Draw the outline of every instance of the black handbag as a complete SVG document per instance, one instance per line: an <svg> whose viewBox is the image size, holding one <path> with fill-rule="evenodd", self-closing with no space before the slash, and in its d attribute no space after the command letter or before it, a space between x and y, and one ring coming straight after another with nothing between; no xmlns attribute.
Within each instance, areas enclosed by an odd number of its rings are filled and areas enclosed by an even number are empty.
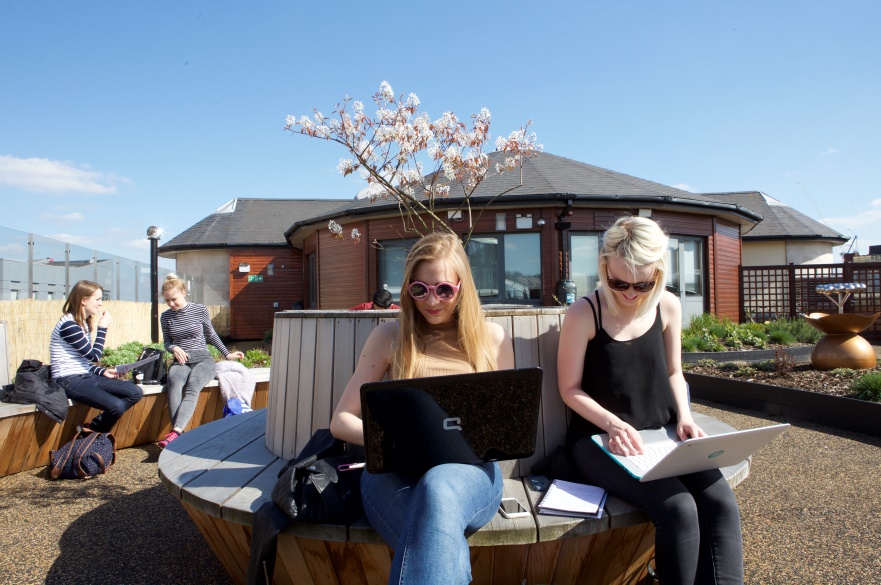
<svg viewBox="0 0 881 585"><path fill-rule="evenodd" d="M358 456L352 447L333 437L327 428L316 431L298 455L279 472L279 478L271 493L271 501L265 503L254 513L248 570L246 578L246 585L271 585L277 549L277 535L295 520L317 523L349 523L358 518L362 511L360 492L360 480L363 469L364 456Z"/></svg>
<svg viewBox="0 0 881 585"><path fill-rule="evenodd" d="M68 412L68 399L63 388L51 377L50 366L33 359L27 359L22 361L16 372L14 385L6 386L2 398L3 402L26 404L34 404L36 408L57 423L63 422Z"/></svg>
<svg viewBox="0 0 881 585"><path fill-rule="evenodd" d="M165 360L161 349L145 347L138 361L151 357L152 355L159 354L159 359L153 361L149 363L132 370L134 379L141 384L157 384L161 385L166 383L167 379L167 374Z"/></svg>
<svg viewBox="0 0 881 585"><path fill-rule="evenodd" d="M272 499L278 507L282 509L291 520L318 523L347 523L355 520L362 512L360 493L360 480L364 462L347 450L345 443L333 437L328 429L320 429L314 434L298 456L279 472L279 478L272 492Z"/></svg>

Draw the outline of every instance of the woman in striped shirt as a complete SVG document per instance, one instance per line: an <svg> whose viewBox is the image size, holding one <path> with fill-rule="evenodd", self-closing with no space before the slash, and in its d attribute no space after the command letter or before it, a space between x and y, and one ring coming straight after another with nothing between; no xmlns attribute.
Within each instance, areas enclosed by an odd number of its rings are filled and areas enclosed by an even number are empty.
<svg viewBox="0 0 881 585"><path fill-rule="evenodd" d="M53 330L50 339L50 354L52 378L64 388L67 397L103 411L86 426L97 432L108 432L127 409L137 403L143 396L141 388L131 382L119 380L115 369L96 365L103 353L107 329L112 321L110 314L102 308L103 289L96 282L82 280L74 285L63 307L63 315ZM93 343L91 339L94 317L97 317L97 333Z"/></svg>
<svg viewBox="0 0 881 585"><path fill-rule="evenodd" d="M215 377L214 361L207 349L207 343L211 343L228 360L244 358L242 351L230 352L221 341L210 321L208 311L204 305L187 302L185 298L187 293L185 282L173 274L169 274L162 286L162 295L169 307L160 317L165 349L175 356L168 372L168 402L172 429L159 444L163 448L183 433L195 410L200 392L208 382Z"/></svg>

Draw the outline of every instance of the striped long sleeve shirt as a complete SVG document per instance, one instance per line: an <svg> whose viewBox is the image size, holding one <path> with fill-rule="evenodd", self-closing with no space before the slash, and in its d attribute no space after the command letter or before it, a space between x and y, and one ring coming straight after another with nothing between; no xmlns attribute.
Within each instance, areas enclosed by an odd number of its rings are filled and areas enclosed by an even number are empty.
<svg viewBox="0 0 881 585"><path fill-rule="evenodd" d="M162 313L160 319L165 349L172 353L175 346L179 347L187 352L194 350L205 350L209 343L218 349L225 358L230 352L222 342L211 324L207 307L201 304L189 303L180 310L169 309Z"/></svg>
<svg viewBox="0 0 881 585"><path fill-rule="evenodd" d="M97 365L97 361L101 358L104 348L107 329L103 327L98 327L95 340L91 341L90 331L78 325L71 314L65 314L56 325L52 332L50 339L50 355L51 371L53 379L73 375L78 375L90 373L100 376L105 372L106 368Z"/></svg>

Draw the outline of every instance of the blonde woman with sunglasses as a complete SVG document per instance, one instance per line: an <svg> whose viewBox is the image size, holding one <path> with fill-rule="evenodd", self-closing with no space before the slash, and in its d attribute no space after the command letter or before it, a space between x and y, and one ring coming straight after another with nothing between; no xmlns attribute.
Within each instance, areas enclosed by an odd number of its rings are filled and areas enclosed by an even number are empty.
<svg viewBox="0 0 881 585"><path fill-rule="evenodd" d="M609 433L611 452L626 456L643 453L639 430L675 423L680 439L706 435L693 421L681 366L681 308L678 298L664 289L669 257L667 237L655 221L641 217L622 217L605 232L599 258L599 286L595 293L579 299L569 307L562 327L558 355L558 384L563 401L574 411L567 438L567 448L573 462L587 483L598 485L637 506L651 518L656 528L656 572L662 584L739 584L743 582L742 540L739 511L734 495L718 469L683 476L640 483L609 457L590 438L592 434Z"/></svg>
<svg viewBox="0 0 881 585"><path fill-rule="evenodd" d="M364 443L359 390L362 384L381 380L386 376L397 379L447 375L514 368L514 357L511 339L502 327L485 320L464 248L458 238L449 234L433 233L418 240L409 252L405 265L399 317L397 321L380 325L370 335L332 419L331 431L337 438L360 445ZM503 484L501 472L495 462L480 465L446 464L433 467L423 475L390 473L362 475L361 491L365 514L374 528L395 551L389 582L397 584L466 584L472 580L467 536L491 520L500 504Z"/></svg>

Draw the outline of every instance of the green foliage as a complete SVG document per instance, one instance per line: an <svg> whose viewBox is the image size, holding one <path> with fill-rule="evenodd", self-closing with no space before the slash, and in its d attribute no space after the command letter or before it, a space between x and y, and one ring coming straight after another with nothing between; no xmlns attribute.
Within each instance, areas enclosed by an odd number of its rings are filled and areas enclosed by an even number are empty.
<svg viewBox="0 0 881 585"><path fill-rule="evenodd" d="M271 357L264 349L254 348L245 352L242 362L247 368L270 367L271 363Z"/></svg>
<svg viewBox="0 0 881 585"><path fill-rule="evenodd" d="M224 359L220 351L212 345L208 344L207 348L211 356L215 361L215 362L220 361Z"/></svg>
<svg viewBox="0 0 881 585"><path fill-rule="evenodd" d="M767 372L774 372L778 369L774 361L775 360L767 360L763 361L757 362L753 364L754 368L760 371Z"/></svg>
<svg viewBox="0 0 881 585"><path fill-rule="evenodd" d="M273 335L273 330L271 329L266 331L262 339L264 343L269 343L272 341Z"/></svg>
<svg viewBox="0 0 881 585"><path fill-rule="evenodd" d="M852 381L850 387L851 391L855 393L857 398L864 400L876 402L881 402L881 372L870 372Z"/></svg>
<svg viewBox="0 0 881 585"><path fill-rule="evenodd" d="M138 360L144 348L144 344L134 341L126 343L115 348L105 350L99 362L101 366L108 367L114 367L121 364L130 363Z"/></svg>
<svg viewBox="0 0 881 585"><path fill-rule="evenodd" d="M773 343L787 346L792 345L797 341L794 335L787 331L782 329L780 330L775 330L770 332L769 336L769 340Z"/></svg>
<svg viewBox="0 0 881 585"><path fill-rule="evenodd" d="M719 318L711 314L693 315L688 325L682 329L682 348L684 352L705 351L719 351L740 350L747 346L763 350L770 343L788 346L798 343L816 343L823 335L802 318L792 319L782 319L760 323L751 321L739 324L731 322L727 317Z"/></svg>
<svg viewBox="0 0 881 585"><path fill-rule="evenodd" d="M701 359L696 363L700 366L707 367L714 367L716 364L716 360L710 359Z"/></svg>

